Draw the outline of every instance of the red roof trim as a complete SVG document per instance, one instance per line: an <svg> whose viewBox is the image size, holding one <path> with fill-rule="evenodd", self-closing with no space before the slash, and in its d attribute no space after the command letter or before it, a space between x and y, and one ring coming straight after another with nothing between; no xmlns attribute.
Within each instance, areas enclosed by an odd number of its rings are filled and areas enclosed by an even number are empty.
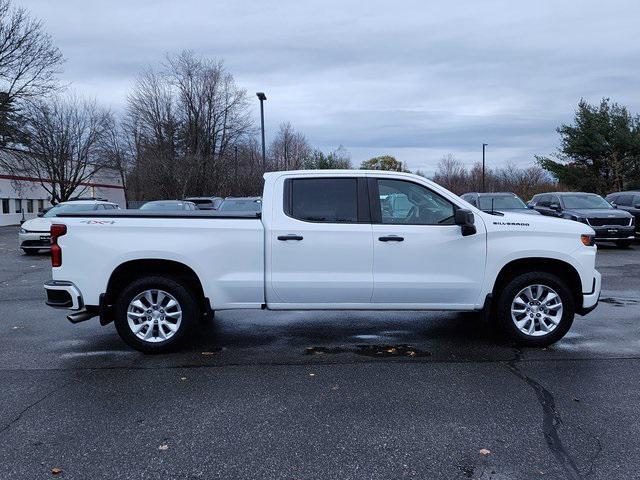
<svg viewBox="0 0 640 480"><path fill-rule="evenodd" d="M30 181L39 183L40 181L38 178L22 176L10 175L0 174L0 179L5 179L19 181ZM120 189L124 190L124 187L119 185L107 184L87 182L81 182L80 184L81 186L92 187L107 188ZM52 183L51 180L42 180L48 183Z"/></svg>

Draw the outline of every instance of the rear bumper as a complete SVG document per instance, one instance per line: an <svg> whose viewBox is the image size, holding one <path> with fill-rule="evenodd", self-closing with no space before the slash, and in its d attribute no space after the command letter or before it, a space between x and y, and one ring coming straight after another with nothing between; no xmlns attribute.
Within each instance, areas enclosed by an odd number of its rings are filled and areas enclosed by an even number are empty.
<svg viewBox="0 0 640 480"><path fill-rule="evenodd" d="M82 296L79 290L72 282L60 281L51 281L44 284L44 286L47 296L46 304L55 308L61 308L73 310L80 310L84 305Z"/></svg>
<svg viewBox="0 0 640 480"><path fill-rule="evenodd" d="M583 293L583 297L582 306L577 309L577 313L584 316L596 308L600 297L601 289L601 275L598 271L594 271L593 288L591 292L587 293Z"/></svg>

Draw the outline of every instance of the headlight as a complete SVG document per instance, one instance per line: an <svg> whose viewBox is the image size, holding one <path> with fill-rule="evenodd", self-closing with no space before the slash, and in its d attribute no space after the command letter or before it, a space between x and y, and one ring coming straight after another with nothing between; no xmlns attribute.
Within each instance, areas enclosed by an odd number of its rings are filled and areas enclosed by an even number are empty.
<svg viewBox="0 0 640 480"><path fill-rule="evenodd" d="M584 246L594 246L595 244L595 237L594 235L586 234L582 234L581 237L581 241Z"/></svg>
<svg viewBox="0 0 640 480"><path fill-rule="evenodd" d="M20 228L19 231L19 233L24 234L28 232L28 231L23 228Z"/></svg>

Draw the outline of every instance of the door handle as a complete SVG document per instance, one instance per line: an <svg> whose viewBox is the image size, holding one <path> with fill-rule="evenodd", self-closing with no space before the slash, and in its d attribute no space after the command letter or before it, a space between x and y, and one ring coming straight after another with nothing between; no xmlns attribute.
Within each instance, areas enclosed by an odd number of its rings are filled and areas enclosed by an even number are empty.
<svg viewBox="0 0 640 480"><path fill-rule="evenodd" d="M303 240L303 237L299 235L296 235L291 234L287 235L279 236L276 238L281 241L287 241L291 240L295 241L299 241Z"/></svg>
<svg viewBox="0 0 640 480"><path fill-rule="evenodd" d="M392 241L396 242L400 242L404 241L404 238L396 235L392 235L390 236L385 236L379 237L379 241L386 242Z"/></svg>

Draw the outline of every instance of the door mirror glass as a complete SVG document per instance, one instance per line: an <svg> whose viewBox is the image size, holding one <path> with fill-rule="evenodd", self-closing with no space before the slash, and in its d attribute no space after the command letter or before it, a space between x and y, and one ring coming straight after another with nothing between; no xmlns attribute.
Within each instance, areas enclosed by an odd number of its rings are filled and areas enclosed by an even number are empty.
<svg viewBox="0 0 640 480"><path fill-rule="evenodd" d="M560 209L560 204L556 202L554 202L549 204L549 208L554 209L552 210L559 211Z"/></svg>
<svg viewBox="0 0 640 480"><path fill-rule="evenodd" d="M476 233L476 228L474 224L474 214L470 210L464 209L457 209L454 216L455 220L455 224L460 226L463 236L471 235Z"/></svg>

